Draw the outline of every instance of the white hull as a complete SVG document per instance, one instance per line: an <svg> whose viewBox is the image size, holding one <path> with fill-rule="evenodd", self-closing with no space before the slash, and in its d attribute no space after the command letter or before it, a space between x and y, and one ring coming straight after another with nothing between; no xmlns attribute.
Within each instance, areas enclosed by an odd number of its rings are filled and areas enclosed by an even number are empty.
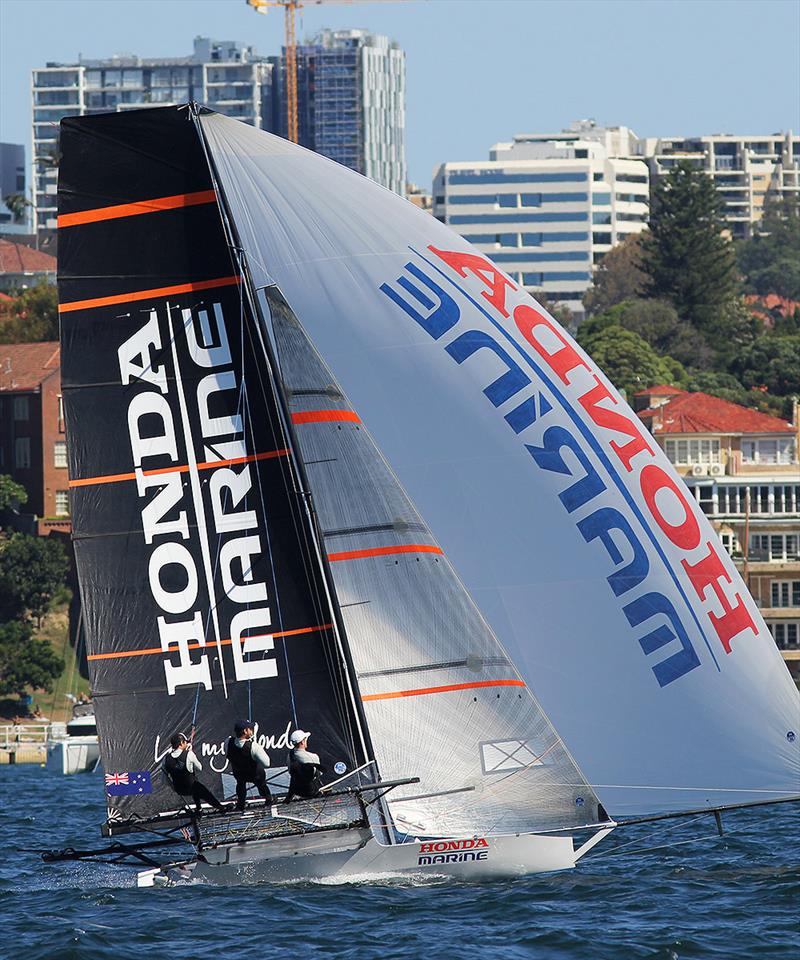
<svg viewBox="0 0 800 960"><path fill-rule="evenodd" d="M94 770L100 757L99 744L97 736L74 736L63 739L48 741L46 768L54 772L64 774L71 774L85 772Z"/></svg>
<svg viewBox="0 0 800 960"><path fill-rule="evenodd" d="M232 885L326 879L341 880L366 880L395 875L450 876L466 880L509 877L571 869L583 854L609 831L603 830L575 851L572 838L529 834L495 836L449 840L414 841L390 846L377 842L369 830L352 829L263 841L254 841L206 850L199 859L139 873L139 886L162 885L181 880L190 880L219 885Z"/></svg>

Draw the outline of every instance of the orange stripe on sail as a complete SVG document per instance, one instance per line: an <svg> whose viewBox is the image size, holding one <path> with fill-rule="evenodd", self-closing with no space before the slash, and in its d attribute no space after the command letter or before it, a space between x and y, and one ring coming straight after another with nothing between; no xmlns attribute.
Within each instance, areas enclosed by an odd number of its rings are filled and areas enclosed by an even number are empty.
<svg viewBox="0 0 800 960"><path fill-rule="evenodd" d="M167 653L171 652L160 647L146 648L135 650L122 651L88 655L86 659L91 661L100 660L126 658ZM331 623L271 633L266 636L274 637L287 637L305 634L331 629ZM195 642L186 644L188 649L199 649L204 646L211 648L216 646L215 642L211 641L205 645ZM218 641L222 645L230 645L233 641L229 638Z"/></svg>
<svg viewBox="0 0 800 960"><path fill-rule="evenodd" d="M290 453L288 449L282 449L242 457L206 462L197 464L198 470L205 470L286 456ZM69 481L69 487L76 487L105 484L133 480L137 474L131 472L122 474L101 476L73 480ZM142 471L144 476L157 476L176 472L181 474L189 471L188 465L177 465L168 467Z"/></svg>
<svg viewBox="0 0 800 960"><path fill-rule="evenodd" d="M456 684L383 693L363 695L362 701L372 701L417 696L488 687L503 687L507 686L522 687L527 686L523 681L515 679L509 680L493 680Z"/></svg>
<svg viewBox="0 0 800 960"><path fill-rule="evenodd" d="M62 228L102 221L163 211L216 202L217 197L214 189L197 192L169 196L122 204L114 205L58 216L57 221L58 228Z"/></svg>
<svg viewBox="0 0 800 960"><path fill-rule="evenodd" d="M353 411L332 409L330 410L315 410L292 413L291 418L293 423L300 424L313 422L344 421L357 423L361 423L360 417Z"/></svg>
<svg viewBox="0 0 800 960"><path fill-rule="evenodd" d="M70 302L59 304L59 313L63 313L109 305L120 304L162 297L238 284L242 281L238 275L215 279L182 284L173 286L132 292L105 297Z"/></svg>
<svg viewBox="0 0 800 960"><path fill-rule="evenodd" d="M406 553L428 553L443 554L442 549L435 545L415 544L393 546L333 553L328 554L328 561L333 562L345 560Z"/></svg>

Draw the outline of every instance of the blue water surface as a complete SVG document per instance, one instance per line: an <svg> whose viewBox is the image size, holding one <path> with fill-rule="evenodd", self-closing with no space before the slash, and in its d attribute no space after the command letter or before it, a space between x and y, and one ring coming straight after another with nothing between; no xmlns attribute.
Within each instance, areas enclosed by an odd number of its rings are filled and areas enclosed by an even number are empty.
<svg viewBox="0 0 800 960"><path fill-rule="evenodd" d="M695 823L673 821L619 830L583 859L573 872L472 884L438 879L219 888L188 884L165 889L137 889L131 868L83 863L43 864L29 848L88 847L104 843L97 829L105 814L102 780L98 773L64 777L34 766L0 767L0 957L18 960L161 960L230 960L234 958L339 958L395 960L470 958L588 960L716 958L800 959L800 817L794 804L726 814L726 837L719 839L710 815ZM681 844L640 854L638 849Z"/></svg>

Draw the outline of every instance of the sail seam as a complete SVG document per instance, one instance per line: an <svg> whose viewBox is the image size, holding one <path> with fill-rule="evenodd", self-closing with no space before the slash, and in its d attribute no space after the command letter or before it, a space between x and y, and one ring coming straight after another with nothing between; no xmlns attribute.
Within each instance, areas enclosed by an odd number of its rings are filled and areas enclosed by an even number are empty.
<svg viewBox="0 0 800 960"><path fill-rule="evenodd" d="M526 687L525 681L517 679L508 679L504 680L497 680L477 681L469 683L452 684L434 687L413 689L402 691L394 691L383 693L362 695L362 701L373 701L426 695L480 688L509 686L518 687Z"/></svg>
<svg viewBox="0 0 800 960"><path fill-rule="evenodd" d="M281 457L288 456L288 449L282 449L234 458L216 460L197 464L197 470L215 469L219 467L235 465ZM136 475L133 471L128 473L93 477L71 480L67 483L71 487L77 487L113 483L135 480ZM189 471L189 466L185 464L142 471L142 476L155 476L176 473L185 473Z"/></svg>
<svg viewBox="0 0 800 960"><path fill-rule="evenodd" d="M239 275L186 283L162 288L155 288L104 297L60 303L58 309L60 313L139 301L149 299L153 299L226 286L239 284L241 280Z"/></svg>
<svg viewBox="0 0 800 960"><path fill-rule="evenodd" d="M58 215L57 224L59 229L85 224L182 208L216 202L217 198L215 189L190 193L180 194L96 208L69 214Z"/></svg>

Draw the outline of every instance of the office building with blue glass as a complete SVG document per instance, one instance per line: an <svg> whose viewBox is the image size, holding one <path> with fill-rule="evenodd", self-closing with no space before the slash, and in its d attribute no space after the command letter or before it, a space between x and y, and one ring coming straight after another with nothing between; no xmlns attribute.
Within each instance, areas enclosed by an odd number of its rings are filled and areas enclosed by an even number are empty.
<svg viewBox="0 0 800 960"><path fill-rule="evenodd" d="M637 138L626 128L600 128L590 121L581 121L559 134L519 135L511 142L494 145L488 161L443 163L435 173L433 185L433 214L461 234L534 295L543 292L549 301L567 305L578 320L583 316L582 297L591 284L593 267L609 249L627 236L645 229L649 207L649 174L644 159L632 157Z"/></svg>

